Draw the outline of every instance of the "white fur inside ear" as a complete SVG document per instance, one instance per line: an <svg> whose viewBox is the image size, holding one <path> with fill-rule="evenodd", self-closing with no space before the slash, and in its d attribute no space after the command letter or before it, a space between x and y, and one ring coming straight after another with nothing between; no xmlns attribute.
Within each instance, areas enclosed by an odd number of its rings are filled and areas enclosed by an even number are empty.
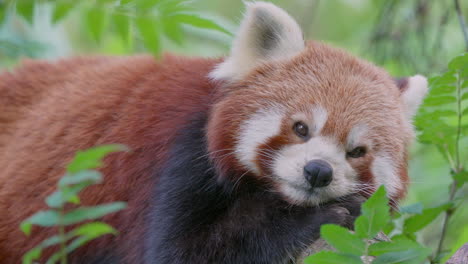
<svg viewBox="0 0 468 264"><path fill-rule="evenodd" d="M416 75L409 78L407 86L404 90L402 96L403 101L406 109L406 113L409 118L412 118L417 112L419 106L422 102L428 90L428 85L427 80L424 76L420 75Z"/></svg>
<svg viewBox="0 0 468 264"><path fill-rule="evenodd" d="M230 55L209 74L212 79L233 80L240 79L257 66L263 62L274 60L288 59L296 55L304 49L305 45L301 30L296 21L292 18L282 9L270 3L262 2L255 2L251 3L247 3L247 9L246 13L234 40Z"/></svg>

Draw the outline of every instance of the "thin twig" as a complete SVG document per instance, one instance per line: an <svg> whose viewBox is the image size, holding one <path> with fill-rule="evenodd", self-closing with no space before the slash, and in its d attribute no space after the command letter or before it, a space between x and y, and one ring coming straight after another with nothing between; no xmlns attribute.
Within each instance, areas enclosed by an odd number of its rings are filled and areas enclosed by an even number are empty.
<svg viewBox="0 0 468 264"><path fill-rule="evenodd" d="M455 8L458 18L460 25L465 41L466 47L467 52L468 50L468 31L466 23L463 15L461 9L460 5L459 0L454 0Z"/></svg>

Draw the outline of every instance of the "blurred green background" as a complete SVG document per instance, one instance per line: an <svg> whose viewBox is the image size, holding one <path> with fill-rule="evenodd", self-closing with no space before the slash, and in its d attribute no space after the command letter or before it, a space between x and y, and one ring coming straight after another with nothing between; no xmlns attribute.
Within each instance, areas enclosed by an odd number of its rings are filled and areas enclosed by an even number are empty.
<svg viewBox="0 0 468 264"><path fill-rule="evenodd" d="M451 0L389 0L277 0L272 2L287 10L298 22L302 27L306 37L323 41L342 48L385 68L394 76L406 76L420 73L430 77L445 70L448 61L466 49L461 29ZM103 30L97 41L93 29L96 25L89 19L90 13L84 8L73 8L57 23L53 23L55 13L52 1L35 1L34 9L24 10L19 14L15 12L8 12L9 8L3 8L3 21L0 27L0 68L12 68L23 58L41 58L54 59L66 56L99 53L117 55L141 53L151 49L133 27L129 28L130 32L127 41L119 33L119 29L111 25L103 26ZM443 202L447 199L450 180L449 167L435 147L417 144L412 147L410 166L411 185L405 204L421 203L425 206L434 206ZM215 57L227 54L232 37L220 31L204 29L188 25L184 25L177 28L179 36L171 36L171 32L161 33L160 45L163 52L173 52L186 55ZM198 0L189 3L193 10L202 17L211 19L230 31L234 33L244 9L243 1L236 0ZM450 225L448 240L449 244L461 239L468 243L468 210L466 203L456 213ZM426 244L435 247L440 235L442 216L421 232L419 239ZM468 153L468 143L466 139L462 143L462 156L465 166ZM468 1L462 1L462 13L468 20ZM464 199L468 192L466 186L458 195ZM0 0L0 5L6 5L7 1ZM101 12L113 12L109 9ZM91 3L95 1L81 1Z"/></svg>

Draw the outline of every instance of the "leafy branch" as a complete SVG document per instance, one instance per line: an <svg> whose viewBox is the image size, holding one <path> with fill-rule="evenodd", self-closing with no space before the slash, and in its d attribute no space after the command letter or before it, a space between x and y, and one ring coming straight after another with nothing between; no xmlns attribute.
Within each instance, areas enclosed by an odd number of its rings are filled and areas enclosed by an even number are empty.
<svg viewBox="0 0 468 264"><path fill-rule="evenodd" d="M86 1L64 0L45 0L40 2L49 4L53 9L51 20L54 23L58 23L65 19L70 13L79 10L83 17L84 24L91 37L99 43L109 29L113 29L126 46L132 46L132 36L140 38L147 49L155 55L160 54L162 49L162 37L166 37L178 44L182 44L184 40L183 33L183 26L186 25L198 28L218 31L231 36L231 32L212 20L200 16L190 6L191 1L187 0L102 0ZM31 24L34 17L34 11L39 2L36 0L11 0L4 2L0 1L0 25L8 13L18 14Z"/></svg>
<svg viewBox="0 0 468 264"><path fill-rule="evenodd" d="M109 225L103 222L98 221L90 222L77 226L76 225L84 221L97 219L109 214L119 211L125 208L126 204L122 202L116 202L88 207L84 206L76 207L80 202L79 193L83 190L88 187L102 182L102 176L98 171L94 170L102 165L102 159L108 154L113 152L127 150L123 145L106 145L79 152L67 167L67 173L59 180L57 190L47 197L45 201L50 209L46 210L41 210L22 222L20 226L21 230L27 235L31 234L32 225L43 227L58 227L58 234L48 238L43 241L38 245L27 252L23 257L23 264L31 264L35 260L40 259L43 250L49 247L58 245L59 249L47 260L46 264L51 264L59 262L62 264L67 264L67 255L76 249L90 241L104 235L109 234L117 235L117 231ZM68 211L64 208L67 203L75 205L74 209ZM66 232L64 228L71 225L76 226L73 230Z"/></svg>

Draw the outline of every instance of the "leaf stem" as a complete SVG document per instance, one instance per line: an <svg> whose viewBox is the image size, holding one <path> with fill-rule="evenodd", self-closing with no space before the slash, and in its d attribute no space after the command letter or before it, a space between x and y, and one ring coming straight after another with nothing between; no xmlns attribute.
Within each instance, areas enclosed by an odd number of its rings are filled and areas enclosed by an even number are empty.
<svg viewBox="0 0 468 264"><path fill-rule="evenodd" d="M66 240L65 229L63 224L63 220L64 210L63 205L60 209L60 216L58 225L60 240L60 263L63 264L67 264L66 247Z"/></svg>
<svg viewBox="0 0 468 264"><path fill-rule="evenodd" d="M455 174L459 173L461 170L459 144L461 132L462 119L461 98L461 92L460 75L457 71L457 81L456 85L457 101L457 134L455 144L455 163L453 167L452 173ZM455 212L456 208L449 208L446 212L444 218L442 231L435 257L439 256L443 248L443 245L446 235L449 221L454 212ZM457 187L457 183L454 178L450 187L449 202L453 202L456 193L458 189ZM467 40L467 46L468 44L468 38Z"/></svg>
<svg viewBox="0 0 468 264"><path fill-rule="evenodd" d="M460 5L459 0L454 0L455 8L458 18L461 29L462 32L464 37L466 46L466 50L468 51L468 31L466 23L463 15L461 9Z"/></svg>

